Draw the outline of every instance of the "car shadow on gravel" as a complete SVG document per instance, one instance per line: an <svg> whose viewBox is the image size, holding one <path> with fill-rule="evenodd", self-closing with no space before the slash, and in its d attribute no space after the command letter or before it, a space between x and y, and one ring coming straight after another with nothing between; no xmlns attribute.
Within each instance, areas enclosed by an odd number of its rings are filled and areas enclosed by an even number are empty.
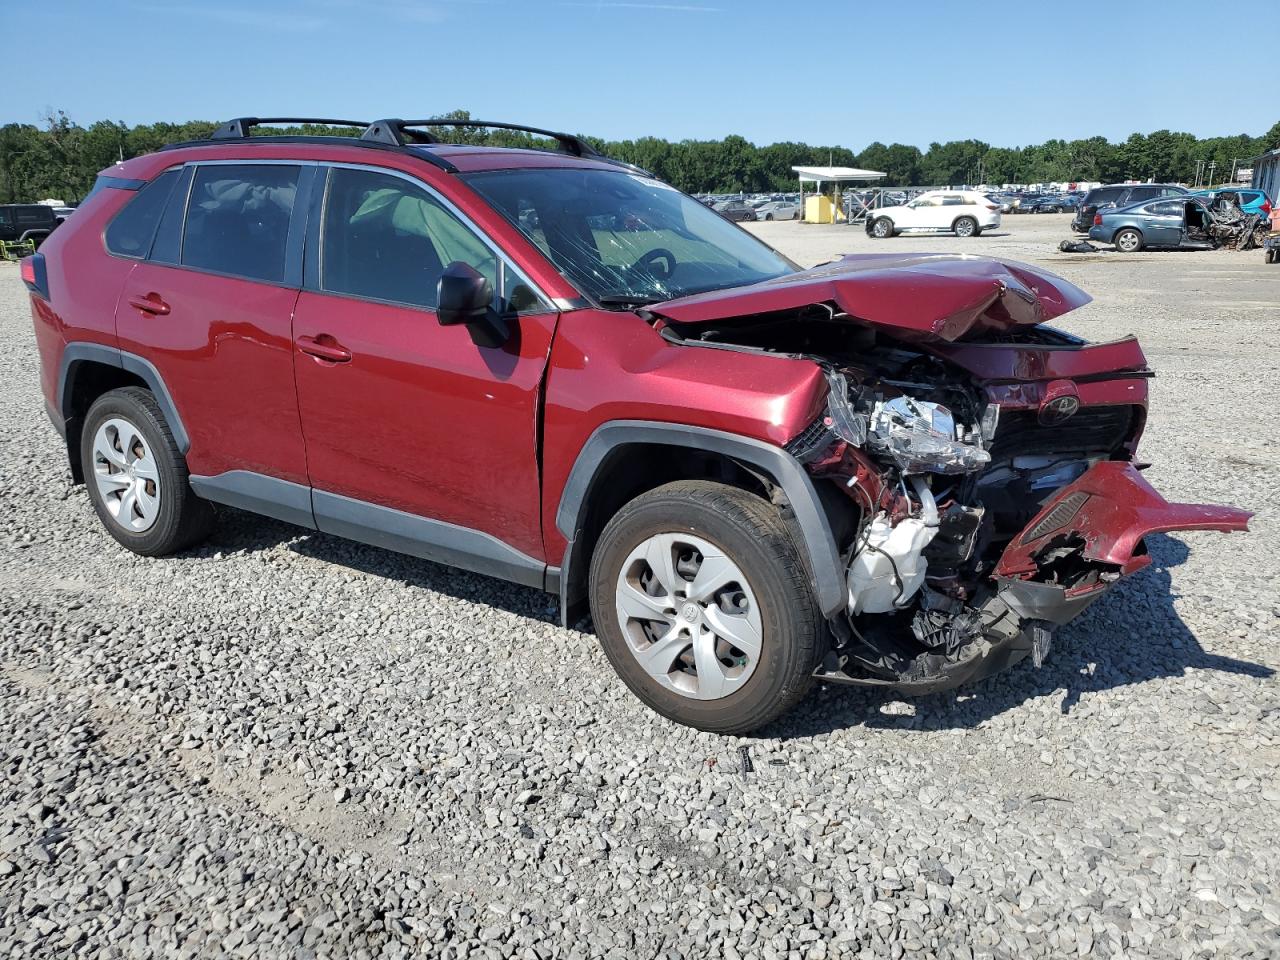
<svg viewBox="0 0 1280 960"><path fill-rule="evenodd" d="M1031 699L1062 693L1061 710L1065 715L1087 694L1166 677L1181 677L1187 669L1212 670L1258 678L1271 678L1275 672L1267 666L1208 653L1176 611L1170 570L1184 562L1190 552L1183 541L1162 534L1147 538L1152 566L1119 584L1074 622L1056 633L1051 654L1038 671L1027 660L996 676L943 693L908 699L884 690L824 684L792 712L755 734L762 738L786 739L817 736L858 725L874 728L929 730L972 728ZM316 532L228 508L219 508L221 522L216 537L191 555L263 550L284 544L294 553L417 589L429 591L545 623L559 624L555 601L542 591ZM1187 597L1191 603L1211 602L1210 596ZM905 710L894 707L904 702L913 705Z"/></svg>
<svg viewBox="0 0 1280 960"><path fill-rule="evenodd" d="M551 597L540 590L314 531L224 506L218 506L219 525L213 539L192 553L193 557L231 551L255 552L283 544L294 553L320 561L337 565L411 588L422 589L548 623L558 623L558 615Z"/></svg>
<svg viewBox="0 0 1280 960"><path fill-rule="evenodd" d="M1261 679L1273 677L1275 671L1267 666L1207 652L1176 610L1170 570L1184 562L1190 551L1181 540L1162 534L1146 538L1153 562L1149 568L1120 583L1076 621L1056 633L1052 651L1040 670L1026 660L991 678L953 690L912 699L881 690L825 684L794 712L759 732L759 736L785 739L816 736L852 726L929 731L971 728L1032 699L1061 694L1060 710L1068 715L1084 695L1163 678L1181 678L1188 669L1217 671ZM1186 603L1211 603L1210 595L1186 596Z"/></svg>

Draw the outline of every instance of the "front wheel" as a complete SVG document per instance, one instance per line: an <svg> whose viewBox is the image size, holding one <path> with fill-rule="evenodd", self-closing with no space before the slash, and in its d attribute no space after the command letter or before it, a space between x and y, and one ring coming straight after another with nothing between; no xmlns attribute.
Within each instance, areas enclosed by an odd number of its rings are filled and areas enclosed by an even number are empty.
<svg viewBox="0 0 1280 960"><path fill-rule="evenodd" d="M977 222L973 217L961 217L953 224L953 229L956 236L962 238L968 238L976 236L979 230Z"/></svg>
<svg viewBox="0 0 1280 960"><path fill-rule="evenodd" d="M888 238L893 235L894 230L892 221L886 217L880 217L875 220L872 225L871 235L875 238L880 239Z"/></svg>
<svg viewBox="0 0 1280 960"><path fill-rule="evenodd" d="M592 616L605 653L622 680L648 706L671 720L706 731L742 735L767 724L794 706L809 691L820 654L821 621L797 547L775 507L752 493L708 481L678 481L655 489L627 503L604 528L591 559L590 586Z"/></svg>
<svg viewBox="0 0 1280 960"><path fill-rule="evenodd" d="M1140 251L1144 244L1142 235L1137 229L1122 229L1115 236L1113 242L1118 251L1129 253Z"/></svg>

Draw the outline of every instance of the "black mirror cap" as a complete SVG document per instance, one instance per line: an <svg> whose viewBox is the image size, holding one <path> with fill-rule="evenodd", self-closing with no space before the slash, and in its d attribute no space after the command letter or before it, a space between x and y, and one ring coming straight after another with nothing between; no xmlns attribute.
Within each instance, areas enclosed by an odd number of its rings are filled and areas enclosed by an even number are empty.
<svg viewBox="0 0 1280 960"><path fill-rule="evenodd" d="M491 282L471 266L461 261L453 261L444 270L437 285L437 315L440 324L445 326L470 323L482 318L491 305L493 294Z"/></svg>
<svg viewBox="0 0 1280 960"><path fill-rule="evenodd" d="M511 336L505 317L492 307L494 296L491 282L470 265L456 260L444 269L437 286L437 320L443 326L465 324L474 344L481 347L494 348L503 346Z"/></svg>

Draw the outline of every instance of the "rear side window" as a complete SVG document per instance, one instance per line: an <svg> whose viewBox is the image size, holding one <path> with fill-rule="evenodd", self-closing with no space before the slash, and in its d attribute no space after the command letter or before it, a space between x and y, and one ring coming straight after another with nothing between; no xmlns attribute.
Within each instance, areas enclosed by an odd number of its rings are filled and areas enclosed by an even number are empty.
<svg viewBox="0 0 1280 960"><path fill-rule="evenodd" d="M134 258L146 258L158 224L179 171L175 169L165 172L140 189L137 193L114 218L107 228L104 238L108 251L117 255Z"/></svg>
<svg viewBox="0 0 1280 960"><path fill-rule="evenodd" d="M1123 188L1102 188L1091 191L1086 199L1086 203L1093 205L1098 205L1116 202L1123 192Z"/></svg>
<svg viewBox="0 0 1280 960"><path fill-rule="evenodd" d="M1175 200L1163 200L1163 201L1152 203L1145 208L1147 212L1155 215L1166 216L1180 216L1183 212L1184 202Z"/></svg>
<svg viewBox="0 0 1280 960"><path fill-rule="evenodd" d="M1161 195L1161 189L1154 187L1139 187L1133 189L1129 198L1129 202L1138 202L1155 198Z"/></svg>
<svg viewBox="0 0 1280 960"><path fill-rule="evenodd" d="M17 224L30 226L37 225L47 225L53 220L52 207L29 206L17 208Z"/></svg>
<svg viewBox="0 0 1280 960"><path fill-rule="evenodd" d="M300 167L287 165L215 164L200 167L196 170L186 217L181 256L182 265L255 280L281 282L284 276L286 244L291 216L296 197Z"/></svg>

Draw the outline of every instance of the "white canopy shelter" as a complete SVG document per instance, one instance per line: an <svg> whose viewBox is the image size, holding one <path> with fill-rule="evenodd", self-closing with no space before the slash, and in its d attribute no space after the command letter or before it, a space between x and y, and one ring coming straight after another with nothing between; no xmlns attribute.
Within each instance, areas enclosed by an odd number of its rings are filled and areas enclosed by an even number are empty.
<svg viewBox="0 0 1280 960"><path fill-rule="evenodd" d="M887 174L883 172L840 166L793 166L792 170L797 173L800 181L805 182L831 183L858 180L872 180L883 178Z"/></svg>
<svg viewBox="0 0 1280 960"><path fill-rule="evenodd" d="M798 175L800 186L802 217L808 222L819 222L819 219L811 220L805 205L805 182L832 185L832 207L839 207L838 183L850 181L871 181L887 176L884 172L841 166L793 166L792 170ZM824 214L821 218L821 222L829 222ZM830 218L836 219L833 211Z"/></svg>

